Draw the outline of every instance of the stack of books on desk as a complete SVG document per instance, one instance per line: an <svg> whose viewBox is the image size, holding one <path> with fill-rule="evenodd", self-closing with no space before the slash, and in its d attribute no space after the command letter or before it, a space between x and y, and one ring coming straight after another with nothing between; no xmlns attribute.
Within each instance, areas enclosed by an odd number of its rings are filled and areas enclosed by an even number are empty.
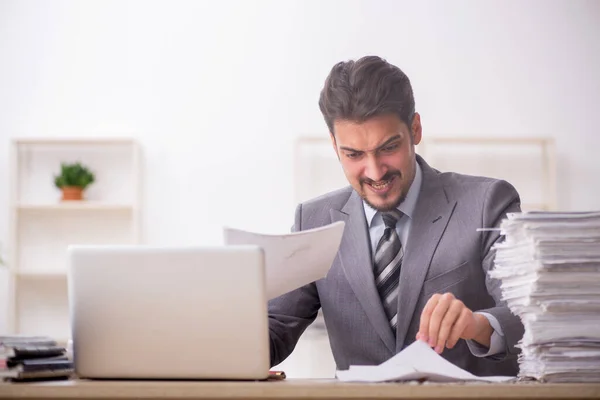
<svg viewBox="0 0 600 400"><path fill-rule="evenodd" d="M495 245L496 250L495 267L490 274L501 281L502 296L513 313L520 317L526 330L520 344L520 377L549 382L600 382L600 212L562 213L554 212L510 213L500 226L505 241Z"/></svg>
<svg viewBox="0 0 600 400"><path fill-rule="evenodd" d="M0 380L34 380L45 379L68 378L73 372L73 367L72 362L67 356L65 347L58 344L54 339L44 336L33 336L11 335L9 336L0 336Z"/></svg>

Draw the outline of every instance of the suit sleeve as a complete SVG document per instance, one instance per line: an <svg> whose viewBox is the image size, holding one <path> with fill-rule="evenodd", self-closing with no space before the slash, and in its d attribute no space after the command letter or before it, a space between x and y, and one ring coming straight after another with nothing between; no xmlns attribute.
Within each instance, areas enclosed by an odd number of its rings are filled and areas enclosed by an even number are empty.
<svg viewBox="0 0 600 400"><path fill-rule="evenodd" d="M272 367L284 361L293 351L301 335L306 329L316 318L320 305L317 289L315 283L311 283L269 301L268 306L269 335L270 339L270 362ZM292 231L298 231L302 230L302 204L296 208L295 221Z"/></svg>
<svg viewBox="0 0 600 400"><path fill-rule="evenodd" d="M517 355L520 350L515 346L523 336L525 330L519 317L513 314L501 298L500 280L490 277L488 272L494 268L495 251L492 246L503 239L499 231L486 231L482 236L482 265L486 274L486 285L488 293L492 296L495 301L496 307L478 311L492 314L499 323L503 333L505 349L503 357L499 353L495 358L504 358ZM482 227L498 227L509 212L520 212L520 198L515 188L506 181L501 180L493 183L487 190L482 217Z"/></svg>

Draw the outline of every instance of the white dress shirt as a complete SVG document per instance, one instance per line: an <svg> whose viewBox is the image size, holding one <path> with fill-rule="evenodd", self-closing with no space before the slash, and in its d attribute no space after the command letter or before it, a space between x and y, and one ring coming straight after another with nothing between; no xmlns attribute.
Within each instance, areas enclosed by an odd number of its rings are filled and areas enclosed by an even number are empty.
<svg viewBox="0 0 600 400"><path fill-rule="evenodd" d="M409 236L413 215L418 199L422 181L422 174L420 166L416 162L416 173L413 181L405 199L397 208L403 215L399 220L396 226L396 230L402 243L406 243ZM483 357L492 356L504 352L505 346L505 341L503 333L499 323L493 315L487 313L479 312L478 314L485 315L494 331L491 337L490 349L472 340L466 340L467 344L472 354L478 357ZM374 256L377 244L384 232L385 226L380 212L374 209L363 201L364 210L368 225L372 251Z"/></svg>

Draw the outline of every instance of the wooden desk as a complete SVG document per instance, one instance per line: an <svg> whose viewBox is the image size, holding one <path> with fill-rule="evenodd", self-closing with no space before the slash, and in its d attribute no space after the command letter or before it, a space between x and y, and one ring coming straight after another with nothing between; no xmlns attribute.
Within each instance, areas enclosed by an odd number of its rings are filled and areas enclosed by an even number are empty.
<svg viewBox="0 0 600 400"><path fill-rule="evenodd" d="M77 380L35 383L0 383L0 399L12 398L47 399L237 399L359 399L462 399L466 398L487 399L569 399L600 398L600 384L547 384L533 383L499 384L480 383L466 384L420 384L414 383L404 384L394 383L376 384L344 383L333 380L311 380L289 379L284 381L252 382L130 381L95 381Z"/></svg>

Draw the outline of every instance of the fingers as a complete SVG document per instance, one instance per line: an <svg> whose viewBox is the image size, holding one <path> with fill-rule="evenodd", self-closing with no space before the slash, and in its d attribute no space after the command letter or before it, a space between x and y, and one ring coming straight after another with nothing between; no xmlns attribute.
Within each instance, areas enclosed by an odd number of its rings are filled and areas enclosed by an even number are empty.
<svg viewBox="0 0 600 400"><path fill-rule="evenodd" d="M472 312L460 300L456 299L452 293L434 294L426 304L421 315L419 330L416 339L426 341L437 353L441 353L445 347L450 348L454 347L471 321L472 317Z"/></svg>
<svg viewBox="0 0 600 400"><path fill-rule="evenodd" d="M454 297L451 293L446 293L440 297L436 307L433 311L431 317L429 324L429 345L434 348L436 352L441 353L445 344L445 339L442 343L439 336L443 321L452 304ZM453 326L454 320L445 322Z"/></svg>
<svg viewBox="0 0 600 400"><path fill-rule="evenodd" d="M417 340L422 340L429 343L429 325L431 317L433 311L436 307L439 300L441 296L440 294L434 294L428 301L425 306L422 312L420 320L420 325L419 330L417 336Z"/></svg>
<svg viewBox="0 0 600 400"><path fill-rule="evenodd" d="M446 348L453 348L461 337L472 319L472 311L464 306L457 320L454 325L446 343Z"/></svg>

